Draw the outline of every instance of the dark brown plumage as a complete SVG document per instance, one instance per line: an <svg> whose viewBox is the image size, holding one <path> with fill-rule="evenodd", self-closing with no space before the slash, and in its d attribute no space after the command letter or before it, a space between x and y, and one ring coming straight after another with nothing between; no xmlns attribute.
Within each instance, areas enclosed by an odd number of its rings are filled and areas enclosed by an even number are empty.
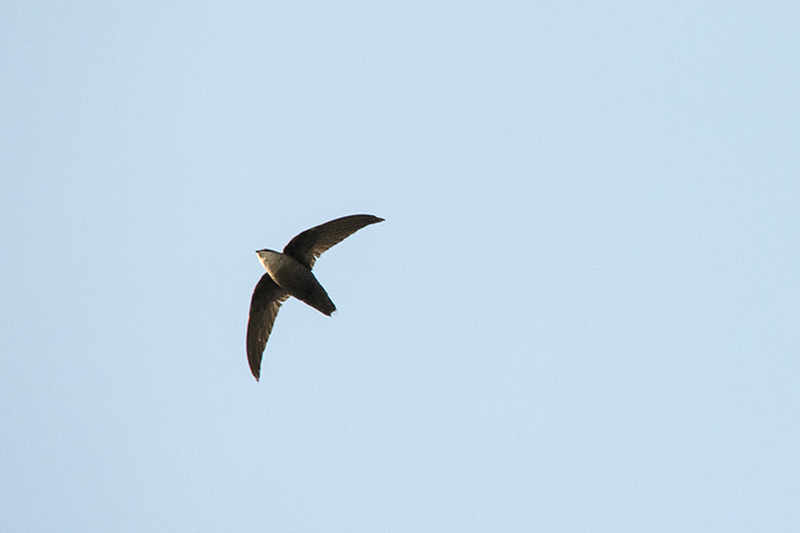
<svg viewBox="0 0 800 533"><path fill-rule="evenodd" d="M257 251L260 261L267 271L256 285L251 301L247 332L247 351L249 366L255 378L259 381L262 356L280 306L289 296L293 296L329 316L335 310L335 306L311 271L317 258L324 252L365 226L385 220L372 215L351 215L330 221L300 233L289 242L281 253L266 249Z"/></svg>

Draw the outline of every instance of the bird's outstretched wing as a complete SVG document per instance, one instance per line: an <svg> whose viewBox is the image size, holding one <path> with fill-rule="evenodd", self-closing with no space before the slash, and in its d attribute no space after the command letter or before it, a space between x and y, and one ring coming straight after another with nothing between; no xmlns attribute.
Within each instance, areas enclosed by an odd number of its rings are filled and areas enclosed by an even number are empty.
<svg viewBox="0 0 800 533"><path fill-rule="evenodd" d="M307 230L294 237L284 248L283 253L294 258L309 269L313 268L316 259L324 252L365 226L383 221L384 219L371 215L363 215L346 216L330 221Z"/></svg>
<svg viewBox="0 0 800 533"><path fill-rule="evenodd" d="M247 352L250 369L257 381L259 380L262 355L279 309L283 302L290 296L274 282L267 272L262 277L256 286L252 296L247 331Z"/></svg>

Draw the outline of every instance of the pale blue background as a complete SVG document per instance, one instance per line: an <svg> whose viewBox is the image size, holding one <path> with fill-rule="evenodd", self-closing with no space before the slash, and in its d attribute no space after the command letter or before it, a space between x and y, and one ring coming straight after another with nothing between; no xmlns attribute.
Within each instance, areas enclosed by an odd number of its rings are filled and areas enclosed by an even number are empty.
<svg viewBox="0 0 800 533"><path fill-rule="evenodd" d="M48 2L5 0L0 7L0 523L2 531L634 531L800 531L800 290L800 3L786 2L412 2ZM261 384L248 373L244 339L250 293L263 272L254 250L281 247L299 231L341 215L364 212L386 217L324 254L314 270L340 310L332 319L294 300L283 306L265 354Z"/></svg>

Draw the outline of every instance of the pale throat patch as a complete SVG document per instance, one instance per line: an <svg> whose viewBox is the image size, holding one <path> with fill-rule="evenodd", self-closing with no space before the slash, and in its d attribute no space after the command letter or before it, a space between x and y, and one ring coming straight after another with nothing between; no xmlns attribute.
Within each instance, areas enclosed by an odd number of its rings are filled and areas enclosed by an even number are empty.
<svg viewBox="0 0 800 533"><path fill-rule="evenodd" d="M256 252L262 265L274 280L277 272L281 264L285 259L283 254L269 250L263 250Z"/></svg>

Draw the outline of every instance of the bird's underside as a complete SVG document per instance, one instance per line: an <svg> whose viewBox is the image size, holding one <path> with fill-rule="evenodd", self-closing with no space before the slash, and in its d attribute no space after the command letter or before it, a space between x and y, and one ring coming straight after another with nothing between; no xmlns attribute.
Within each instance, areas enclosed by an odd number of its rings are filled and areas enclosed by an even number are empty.
<svg viewBox="0 0 800 533"><path fill-rule="evenodd" d="M327 222L298 234L285 247L282 254L269 250L261 250L257 252L260 260L267 271L256 285L251 301L247 332L247 352L250 368L255 378L259 381L262 356L280 306L291 295L329 316L335 310L335 306L311 271L317 258L327 250L365 226L385 220L372 215L350 215Z"/></svg>

